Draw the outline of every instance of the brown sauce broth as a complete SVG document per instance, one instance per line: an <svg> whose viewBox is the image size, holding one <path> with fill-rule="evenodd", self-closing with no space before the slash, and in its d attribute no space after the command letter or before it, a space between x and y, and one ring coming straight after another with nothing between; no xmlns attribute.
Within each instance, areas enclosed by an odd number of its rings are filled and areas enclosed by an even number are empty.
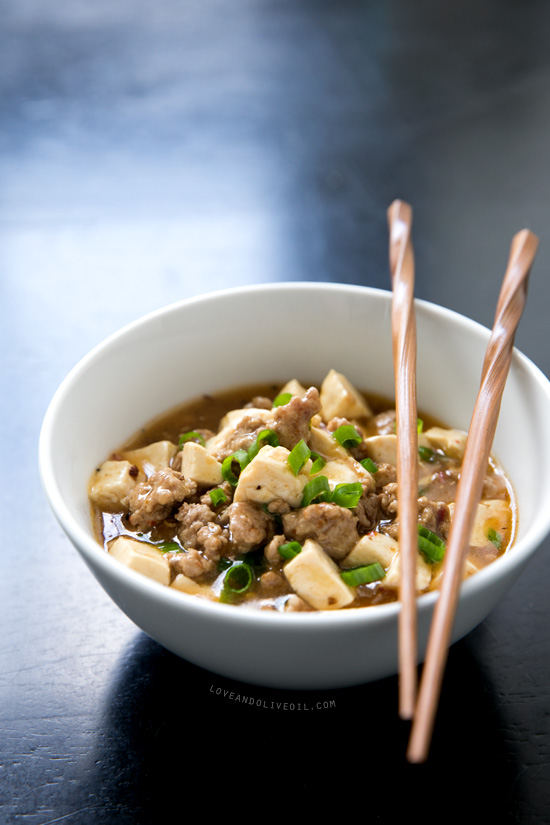
<svg viewBox="0 0 550 825"><path fill-rule="evenodd" d="M166 439L177 442L180 434L192 429L205 428L217 432L220 420L228 411L241 408L254 397L259 396L276 397L280 389L280 384L261 384L246 385L210 395L206 394L177 406L155 418L136 433L118 449L123 450L137 449L153 442ZM361 392L368 402L374 414L395 408L395 401L385 396L368 392ZM424 429L434 426L444 427L448 426L429 414L419 411L419 416L424 424ZM374 426L365 427L367 436L378 434ZM306 382L304 386L313 386Z"/></svg>
<svg viewBox="0 0 550 825"><path fill-rule="evenodd" d="M220 421L228 411L242 408L255 396L277 397L281 384L257 383L210 394L205 394L177 406L153 419L142 427L112 454L141 448L157 441L167 440L177 443L180 435L190 430L207 429L217 433ZM128 529L122 514L104 514L96 507L92 506L93 525L97 540L107 549L107 542L117 535L127 535L135 539L136 532ZM350 608L369 606L397 601L397 591L383 586L379 581L369 585L362 585L357 588L357 596ZM288 593L268 598L258 592L259 586L255 585L244 597L239 606L267 609L280 609L287 595L294 592L288 585ZM505 498L512 512L512 528L510 537L505 546L500 548L499 555L503 555L513 542L517 525L517 516L511 484L496 461L492 458L487 476L498 475L505 479L506 489ZM394 400L378 394L362 392L373 412L373 417L382 412L396 408ZM418 411L425 430L435 426L444 428L449 426L423 411ZM167 524L164 533L142 534L144 541L169 538L171 526ZM366 437L379 434L374 423L362 425ZM214 590L221 573L217 573L208 579ZM434 578L441 566L434 565ZM306 382L303 386L312 386Z"/></svg>

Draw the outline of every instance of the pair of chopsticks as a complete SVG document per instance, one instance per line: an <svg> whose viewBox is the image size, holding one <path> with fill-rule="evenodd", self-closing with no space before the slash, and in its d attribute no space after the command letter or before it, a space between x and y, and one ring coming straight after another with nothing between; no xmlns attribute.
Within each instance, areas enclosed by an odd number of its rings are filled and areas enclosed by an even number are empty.
<svg viewBox="0 0 550 825"><path fill-rule="evenodd" d="M494 324L484 360L480 387L470 425L457 493L453 520L446 550L441 590L435 607L417 701L416 696L417 635L415 581L417 556L418 436L416 393L416 328L414 312L414 259L411 239L412 209L406 202L395 200L388 209L390 267L393 293L392 306L392 334L396 395L398 455L397 471L398 487L399 539L401 565L399 632L399 713L403 719L413 719L407 757L410 762L422 762L427 758L470 537L496 428L502 396L511 361L515 333L525 305L528 278L538 245L538 238L528 230L522 230L513 238L507 267L497 305Z"/></svg>

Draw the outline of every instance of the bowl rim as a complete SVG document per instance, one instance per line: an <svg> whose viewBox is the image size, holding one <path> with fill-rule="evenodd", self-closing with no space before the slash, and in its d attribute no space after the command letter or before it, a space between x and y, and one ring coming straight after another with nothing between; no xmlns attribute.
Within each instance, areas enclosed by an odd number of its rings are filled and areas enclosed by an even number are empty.
<svg viewBox="0 0 550 825"><path fill-rule="evenodd" d="M56 479L55 457L52 453L52 437L60 410L82 373L116 343L138 329L166 315L241 294L299 291L370 294L386 300L391 300L391 291L368 286L322 282L285 281L276 283L254 284L217 290L177 301L156 309L126 324L99 342L73 366L53 395L44 417L39 437L38 454L39 472L44 493L57 520L78 551L90 567L97 567L123 587L129 587L158 603L172 604L183 612L195 612L213 617L217 616L234 625L255 622L262 626L273 624L285 629L298 624L304 628L389 622L398 616L400 600L363 609L282 613L219 603L167 587L137 572L127 568L108 555L95 539L81 527L65 502ZM536 551L550 530L550 507L547 516L539 519L537 525L508 552L463 582L461 586L461 598L468 599L515 568L522 568ZM478 322L453 310L422 299L415 299L415 311L441 320L441 316L488 340L490 330ZM547 397L550 406L550 383L544 374L526 355L514 347L512 364L527 373ZM417 595L417 611L419 615L431 610L438 598L440 590Z"/></svg>

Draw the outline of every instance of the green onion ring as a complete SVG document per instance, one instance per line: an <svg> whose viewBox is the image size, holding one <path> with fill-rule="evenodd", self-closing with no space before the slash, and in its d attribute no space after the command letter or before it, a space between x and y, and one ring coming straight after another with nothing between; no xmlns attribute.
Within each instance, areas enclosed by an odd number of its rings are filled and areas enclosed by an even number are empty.
<svg viewBox="0 0 550 825"><path fill-rule="evenodd" d="M418 523L418 548L423 554L429 562L436 563L441 561L445 555L446 543L434 533L426 528L422 525Z"/></svg>
<svg viewBox="0 0 550 825"><path fill-rule="evenodd" d="M237 450L236 452L226 457L223 461L221 470L223 478L233 486L236 487L238 483L238 477L241 471L246 467L249 462L248 453L244 450ZM233 471L233 465L234 461L241 467L237 476Z"/></svg>
<svg viewBox="0 0 550 825"><path fill-rule="evenodd" d="M261 449L266 443L274 447L279 446L279 442L278 437L275 431L270 429L265 429L260 432L251 446L248 451L248 458L249 462L253 460Z"/></svg>
<svg viewBox="0 0 550 825"><path fill-rule="evenodd" d="M217 507L218 505L227 501L227 496L224 491L219 488L214 489L209 491L209 495L212 503L214 507Z"/></svg>
<svg viewBox="0 0 550 825"><path fill-rule="evenodd" d="M178 443L180 447L185 443L189 441L193 441L198 442L201 446L205 446L205 440L203 436L195 431L190 431L179 436L179 441Z"/></svg>
<svg viewBox="0 0 550 825"><path fill-rule="evenodd" d="M382 580L386 574L381 564L377 562L367 565L354 568L340 572L340 575L345 584L352 586L357 586Z"/></svg>
<svg viewBox="0 0 550 825"><path fill-rule="evenodd" d="M293 558L299 554L302 550L302 546L296 541L292 541L285 543L281 544L278 548L278 552L284 559L289 560Z"/></svg>
<svg viewBox="0 0 550 825"><path fill-rule="evenodd" d="M492 544L500 551L502 544L502 535L497 531L493 528L489 528L487 533L487 537Z"/></svg>
<svg viewBox="0 0 550 825"><path fill-rule="evenodd" d="M309 505L316 500L320 502L330 501L331 495L330 485L326 476L317 476L306 484L303 491L303 496L300 507L304 507Z"/></svg>
<svg viewBox="0 0 550 825"><path fill-rule="evenodd" d="M360 461L360 463L366 471L372 474L376 473L378 471L378 467L373 460L367 457L366 459Z"/></svg>
<svg viewBox="0 0 550 825"><path fill-rule="evenodd" d="M352 483L341 483L336 485L331 496L331 502L339 506L351 509L357 506L362 494L362 486L360 482L354 482Z"/></svg>
<svg viewBox="0 0 550 825"><path fill-rule="evenodd" d="M433 463L437 458L437 454L431 449L427 447L420 445L418 448L419 457L421 461L429 463Z"/></svg>
<svg viewBox="0 0 550 825"><path fill-rule="evenodd" d="M290 402L291 398L293 397L292 393L281 393L274 399L273 404L273 408L283 406Z"/></svg>
<svg viewBox="0 0 550 825"><path fill-rule="evenodd" d="M344 448L349 449L358 445L363 441L362 436L353 425L342 425L335 430L332 435Z"/></svg>
<svg viewBox="0 0 550 825"><path fill-rule="evenodd" d="M445 548L445 542L436 534L431 531L422 524L418 524L417 528L418 530L418 534L423 537L440 547Z"/></svg>
<svg viewBox="0 0 550 825"><path fill-rule="evenodd" d="M313 463L310 471L310 475L314 475L319 472L323 469L327 462L323 457L316 453L312 452L310 457L311 457Z"/></svg>
<svg viewBox="0 0 550 825"><path fill-rule="evenodd" d="M182 553L182 547L177 543L173 541L168 541L163 541L155 545L159 549L160 549L162 553L173 552Z"/></svg>
<svg viewBox="0 0 550 825"><path fill-rule="evenodd" d="M237 596L241 596L249 590L254 580L254 576L252 568L247 562L235 562L227 571L224 577L223 584L223 589L220 598L222 601L231 599Z"/></svg>
<svg viewBox="0 0 550 825"><path fill-rule="evenodd" d="M309 459L311 455L311 452L303 439L301 439L293 448L288 456L287 461L294 475L297 476L302 468Z"/></svg>

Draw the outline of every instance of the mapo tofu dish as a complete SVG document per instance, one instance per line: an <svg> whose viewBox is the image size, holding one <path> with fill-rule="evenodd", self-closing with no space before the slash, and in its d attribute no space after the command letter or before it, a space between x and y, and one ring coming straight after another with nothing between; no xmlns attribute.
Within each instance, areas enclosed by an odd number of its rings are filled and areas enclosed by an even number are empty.
<svg viewBox="0 0 550 825"><path fill-rule="evenodd" d="M256 386L197 399L152 422L94 470L89 488L96 537L116 560L164 585L203 598L241 606L285 612L346 609L380 604L398 599L400 572L397 499L395 411L386 400L359 392L345 376L331 369L319 389L291 380L284 386ZM439 587L467 434L424 417L418 421L418 548L415 589L420 594ZM495 460L490 459L477 511L464 576L470 576L505 552L514 538L516 516L510 483Z"/></svg>

